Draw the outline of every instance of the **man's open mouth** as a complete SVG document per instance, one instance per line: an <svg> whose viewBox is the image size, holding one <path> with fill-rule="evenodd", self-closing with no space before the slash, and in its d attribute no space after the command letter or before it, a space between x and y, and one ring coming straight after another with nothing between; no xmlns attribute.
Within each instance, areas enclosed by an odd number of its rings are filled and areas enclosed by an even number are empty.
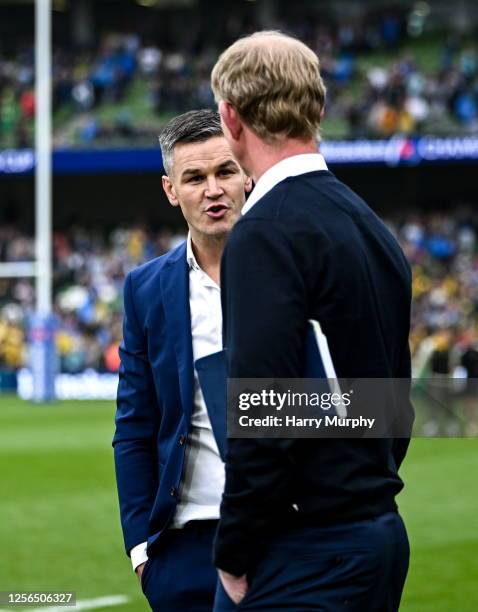
<svg viewBox="0 0 478 612"><path fill-rule="evenodd" d="M220 203L209 205L205 212L210 218L217 219L222 218L230 208L226 204Z"/></svg>

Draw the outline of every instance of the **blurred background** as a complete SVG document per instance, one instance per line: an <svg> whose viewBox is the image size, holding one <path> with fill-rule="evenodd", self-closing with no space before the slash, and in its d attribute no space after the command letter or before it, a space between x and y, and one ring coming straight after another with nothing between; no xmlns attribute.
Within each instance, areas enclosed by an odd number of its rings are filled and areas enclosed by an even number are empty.
<svg viewBox="0 0 478 612"><path fill-rule="evenodd" d="M110 451L122 325L122 287L127 271L168 250L186 237L181 213L169 206L161 188L162 159L156 142L159 129L172 116L194 108L215 107L208 76L219 53L236 38L259 29L279 29L298 37L318 52L328 93L321 148L331 170L360 194L385 221L400 242L413 268L412 350L419 433L434 439L414 439L404 473L408 485L400 499L412 541L412 562L403 611L477 611L478 539L477 443L478 425L478 188L478 4L472 0L434 1L204 0L53 0L52 102L53 106L53 306L57 324L55 337L59 373L56 404L36 407L24 401L32 396L32 376L29 366L28 320L35 310L35 285L32 277L0 277L0 590L71 589L93 609L146 610L122 549ZM0 264L35 260L34 154L35 100L34 4L27 0L0 0ZM433 380L433 401L425 403Z"/></svg>

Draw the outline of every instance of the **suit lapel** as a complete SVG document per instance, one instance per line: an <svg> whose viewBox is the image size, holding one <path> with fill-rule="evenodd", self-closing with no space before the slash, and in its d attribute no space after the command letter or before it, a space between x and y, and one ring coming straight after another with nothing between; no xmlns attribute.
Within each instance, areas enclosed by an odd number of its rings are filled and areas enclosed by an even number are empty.
<svg viewBox="0 0 478 612"><path fill-rule="evenodd" d="M192 411L194 382L192 345L191 322L189 299L189 271L186 259L186 246L178 251L178 255L169 260L161 275L161 289L169 335L173 338L178 365L180 393L183 410L188 421L190 420Z"/></svg>

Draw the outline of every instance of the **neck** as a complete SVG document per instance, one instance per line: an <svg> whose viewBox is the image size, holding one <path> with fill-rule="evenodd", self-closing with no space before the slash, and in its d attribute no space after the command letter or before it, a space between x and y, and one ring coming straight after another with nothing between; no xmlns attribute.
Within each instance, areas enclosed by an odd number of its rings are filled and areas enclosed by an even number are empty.
<svg viewBox="0 0 478 612"><path fill-rule="evenodd" d="M220 281L220 263L227 237L226 233L218 236L210 236L198 234L191 228L191 236L192 248L197 261L202 270L215 282L219 285Z"/></svg>
<svg viewBox="0 0 478 612"><path fill-rule="evenodd" d="M317 142L313 139L308 140L290 139L286 139L273 144L269 144L260 139L252 132L248 131L246 138L249 141L245 147L247 153L243 165L247 172L253 179L255 184L263 174L273 166L284 159L297 155L303 154L318 153L318 147Z"/></svg>

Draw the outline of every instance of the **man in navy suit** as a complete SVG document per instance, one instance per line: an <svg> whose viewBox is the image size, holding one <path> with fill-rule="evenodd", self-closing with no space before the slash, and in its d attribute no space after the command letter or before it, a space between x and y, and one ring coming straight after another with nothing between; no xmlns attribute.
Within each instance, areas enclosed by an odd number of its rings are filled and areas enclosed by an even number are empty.
<svg viewBox="0 0 478 612"><path fill-rule="evenodd" d="M227 236L239 215L251 183L237 163L223 134L217 111L190 111L172 120L161 132L160 139L164 168L163 187L170 204L180 207L189 228L188 240L164 256L147 263L128 274L124 289L124 339L120 349L121 363L117 401L116 430L113 442L121 518L126 549L152 609L164 612L209 612L213 604L217 575L212 563L212 542L219 515L219 505L224 483L224 469L213 433L215 424L208 414L193 364L199 358L222 349L222 323L219 282L220 260Z"/></svg>
<svg viewBox="0 0 478 612"><path fill-rule="evenodd" d="M338 378L410 378L410 355L408 345L411 298L411 272L397 241L364 201L328 171L324 158L318 152L318 133L326 96L317 56L300 41L276 32L262 32L237 41L222 54L212 72L212 83L225 134L237 159L256 184L239 220L229 236L221 265L221 278L225 347L230 378L299 379L304 371L304 346L309 319L318 321L327 338L333 363ZM406 530L397 510L395 496L404 486L397 472L407 450L413 411L406 393L402 417L408 425L403 439L291 439L229 438L227 447L225 489L215 547L215 562L221 573L214 611L241 609L245 611L288 610L295 612L381 612L398 610L408 566L409 551ZM383 397L376 398L382 409L388 407Z"/></svg>

